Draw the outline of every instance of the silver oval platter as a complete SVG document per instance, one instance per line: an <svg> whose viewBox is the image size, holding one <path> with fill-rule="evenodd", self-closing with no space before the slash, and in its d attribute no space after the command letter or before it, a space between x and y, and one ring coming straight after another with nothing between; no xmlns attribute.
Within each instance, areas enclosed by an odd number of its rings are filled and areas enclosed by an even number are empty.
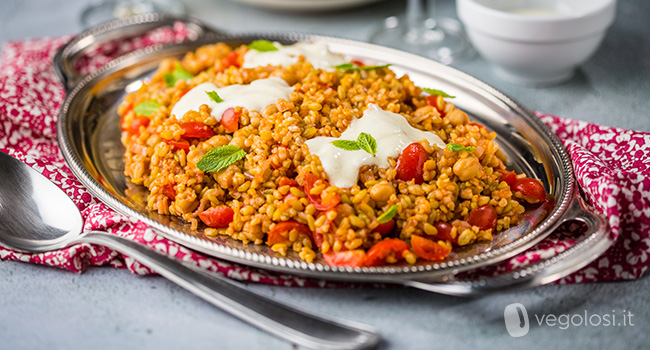
<svg viewBox="0 0 650 350"><path fill-rule="evenodd" d="M197 40L166 46L151 47L120 57L90 75L68 82L71 87L61 109L58 122L58 138L63 155L74 173L91 192L110 207L123 214L143 221L163 236L190 248L218 258L270 270L317 278L361 282L398 282L408 280L435 282L451 280L456 274L498 262L518 254L542 240L569 216L581 216L571 209L577 200L571 163L557 137L536 117L517 103L491 87L457 70L418 56L370 44L329 37L291 34L226 34L207 31L199 25ZM221 41L236 46L258 39L291 43L299 41L325 41L333 52L374 64L392 64L391 68L399 75L406 74L419 86L434 87L455 96L454 104L468 114L471 120L479 122L498 134L497 142L508 158L508 167L540 180L555 200L554 207L532 213L532 220L524 220L517 226L496 235L493 241L455 250L443 262L354 269L328 266L321 258L309 264L295 256L281 257L264 245L244 244L226 237L207 238L200 232L192 232L183 220L149 212L139 199L145 190L129 183L123 173L123 147L120 141L119 117L116 109L124 95L137 89L156 69L162 59L172 57L178 58L202 45ZM94 36L84 33L82 38L72 42L58 55L59 64L75 55L64 51ZM105 31L134 24L121 22ZM159 16L141 20L148 23L159 21ZM592 231L604 229L596 226Z"/></svg>

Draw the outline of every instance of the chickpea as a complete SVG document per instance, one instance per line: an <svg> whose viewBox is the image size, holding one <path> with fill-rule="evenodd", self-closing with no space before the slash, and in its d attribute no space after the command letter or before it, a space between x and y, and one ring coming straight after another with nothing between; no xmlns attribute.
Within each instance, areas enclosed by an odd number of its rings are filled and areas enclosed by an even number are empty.
<svg viewBox="0 0 650 350"><path fill-rule="evenodd" d="M456 126L468 123L469 119L466 113L460 110L456 109L446 115L445 117L452 125Z"/></svg>
<svg viewBox="0 0 650 350"><path fill-rule="evenodd" d="M244 136L240 135L235 135L230 142L231 145L235 145L241 148L244 148L245 146L245 142L246 138Z"/></svg>
<svg viewBox="0 0 650 350"><path fill-rule="evenodd" d="M186 159L189 163L194 164L198 163L201 158L208 152L198 147L196 148L192 148L187 155Z"/></svg>
<svg viewBox="0 0 650 350"><path fill-rule="evenodd" d="M383 203L388 201L392 195L396 193L394 187L386 181L381 181L371 187L369 192L372 199L379 203Z"/></svg>
<svg viewBox="0 0 650 350"><path fill-rule="evenodd" d="M233 177L235 173L239 170L236 165L232 164L226 168L219 171L213 175L215 179L221 188L227 189L233 182Z"/></svg>
<svg viewBox="0 0 650 350"><path fill-rule="evenodd" d="M457 175L460 181L468 181L473 179L479 174L482 169L482 167L477 158L473 157L469 157L460 159L454 164L453 169L454 174Z"/></svg>
<svg viewBox="0 0 650 350"><path fill-rule="evenodd" d="M228 137L224 135L216 135L205 141L207 142L206 143L211 145L212 147L216 148L222 146L227 145L230 141Z"/></svg>

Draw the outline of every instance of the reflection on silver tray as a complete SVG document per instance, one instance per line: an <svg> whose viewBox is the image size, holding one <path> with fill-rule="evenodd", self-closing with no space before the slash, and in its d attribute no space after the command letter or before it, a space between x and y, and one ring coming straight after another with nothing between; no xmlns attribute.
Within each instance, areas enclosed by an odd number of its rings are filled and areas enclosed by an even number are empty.
<svg viewBox="0 0 650 350"><path fill-rule="evenodd" d="M565 152L557 138L535 117L523 107L489 86L459 71L418 56L369 44L327 37L291 34L229 35L205 31L198 41L145 49L119 58L98 71L81 79L69 93L61 109L58 127L58 136L63 154L74 173L91 192L112 208L126 215L142 220L162 235L185 246L219 258L267 269L313 277L354 281L392 281L413 279L431 281L445 280L460 272L495 263L516 255L543 239L560 224L573 199L574 187L572 168ZM509 160L508 167L540 180L555 199L555 208L537 215L541 222L523 220L518 226L496 235L493 241L455 250L444 262L354 269L328 266L321 260L311 263L302 262L295 256L280 258L266 246L246 244L224 237L213 239L191 232L186 224L177 219L148 212L138 197L137 188L129 187L123 173L122 153L123 148L120 142L119 117L115 111L130 84L136 84L149 76L163 58L179 57L203 44L222 41L235 45L249 42L255 39L265 39L288 43L307 40L328 41L331 51L370 62L389 63L397 74L408 74L417 85L443 90L455 96L454 104L468 113L471 119L479 122L498 134L497 141Z"/></svg>

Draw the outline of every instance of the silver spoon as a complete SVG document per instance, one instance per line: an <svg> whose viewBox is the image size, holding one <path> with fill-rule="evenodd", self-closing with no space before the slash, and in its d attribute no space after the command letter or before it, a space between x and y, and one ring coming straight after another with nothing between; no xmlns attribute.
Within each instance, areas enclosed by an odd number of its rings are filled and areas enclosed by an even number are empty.
<svg viewBox="0 0 650 350"><path fill-rule="evenodd" d="M302 310L294 308L251 291L220 275L207 273L180 263L133 241L109 233L97 231L81 233L83 220L76 206L66 194L34 169L4 153L0 152L0 245L19 251L37 253L61 249L78 243L90 243L105 246L130 256L168 279L225 311L265 331L296 344L315 349L367 349L375 347L379 340L379 335L373 327L350 321L314 315Z"/></svg>

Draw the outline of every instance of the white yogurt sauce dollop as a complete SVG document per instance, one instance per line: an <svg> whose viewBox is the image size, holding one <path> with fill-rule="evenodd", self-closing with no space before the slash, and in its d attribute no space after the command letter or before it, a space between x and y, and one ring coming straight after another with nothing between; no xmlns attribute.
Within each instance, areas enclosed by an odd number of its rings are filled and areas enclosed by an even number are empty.
<svg viewBox="0 0 650 350"><path fill-rule="evenodd" d="M264 108L276 102L280 99L284 99L288 101L293 90L283 79L276 77L256 80L247 85L236 84L220 88L211 83L203 83L193 88L184 95L174 106L171 112L178 120L182 120L183 116L190 110L198 111L199 107L204 104L208 105L211 109L211 115L215 117L218 122L221 118L222 114L229 108L238 106L245 108L250 111L260 111ZM218 103L213 101L206 93L215 90L223 102Z"/></svg>
<svg viewBox="0 0 650 350"><path fill-rule="evenodd" d="M443 148L447 145L435 133L420 130L412 127L402 115L382 110L376 104L369 104L361 118L352 120L350 126L343 132L339 138L329 137L316 137L305 142L311 153L319 157L323 167L329 178L330 184L339 188L350 187L356 184L360 167L366 165L376 165L383 168L389 168L388 157L397 158L409 144L425 139L432 145ZM348 151L334 146L331 141L340 140L356 140L361 131L369 134L377 141L377 151L375 157L363 150Z"/></svg>
<svg viewBox="0 0 650 350"><path fill-rule="evenodd" d="M286 66L294 64L299 61L300 56L304 57L306 61L310 62L315 69L334 70L335 66L345 63L343 56L330 52L327 43L323 42L302 42L287 46L281 44L276 42L272 44L279 50L262 52L252 49L247 52L244 56L243 68L251 68L270 65L275 66Z"/></svg>

